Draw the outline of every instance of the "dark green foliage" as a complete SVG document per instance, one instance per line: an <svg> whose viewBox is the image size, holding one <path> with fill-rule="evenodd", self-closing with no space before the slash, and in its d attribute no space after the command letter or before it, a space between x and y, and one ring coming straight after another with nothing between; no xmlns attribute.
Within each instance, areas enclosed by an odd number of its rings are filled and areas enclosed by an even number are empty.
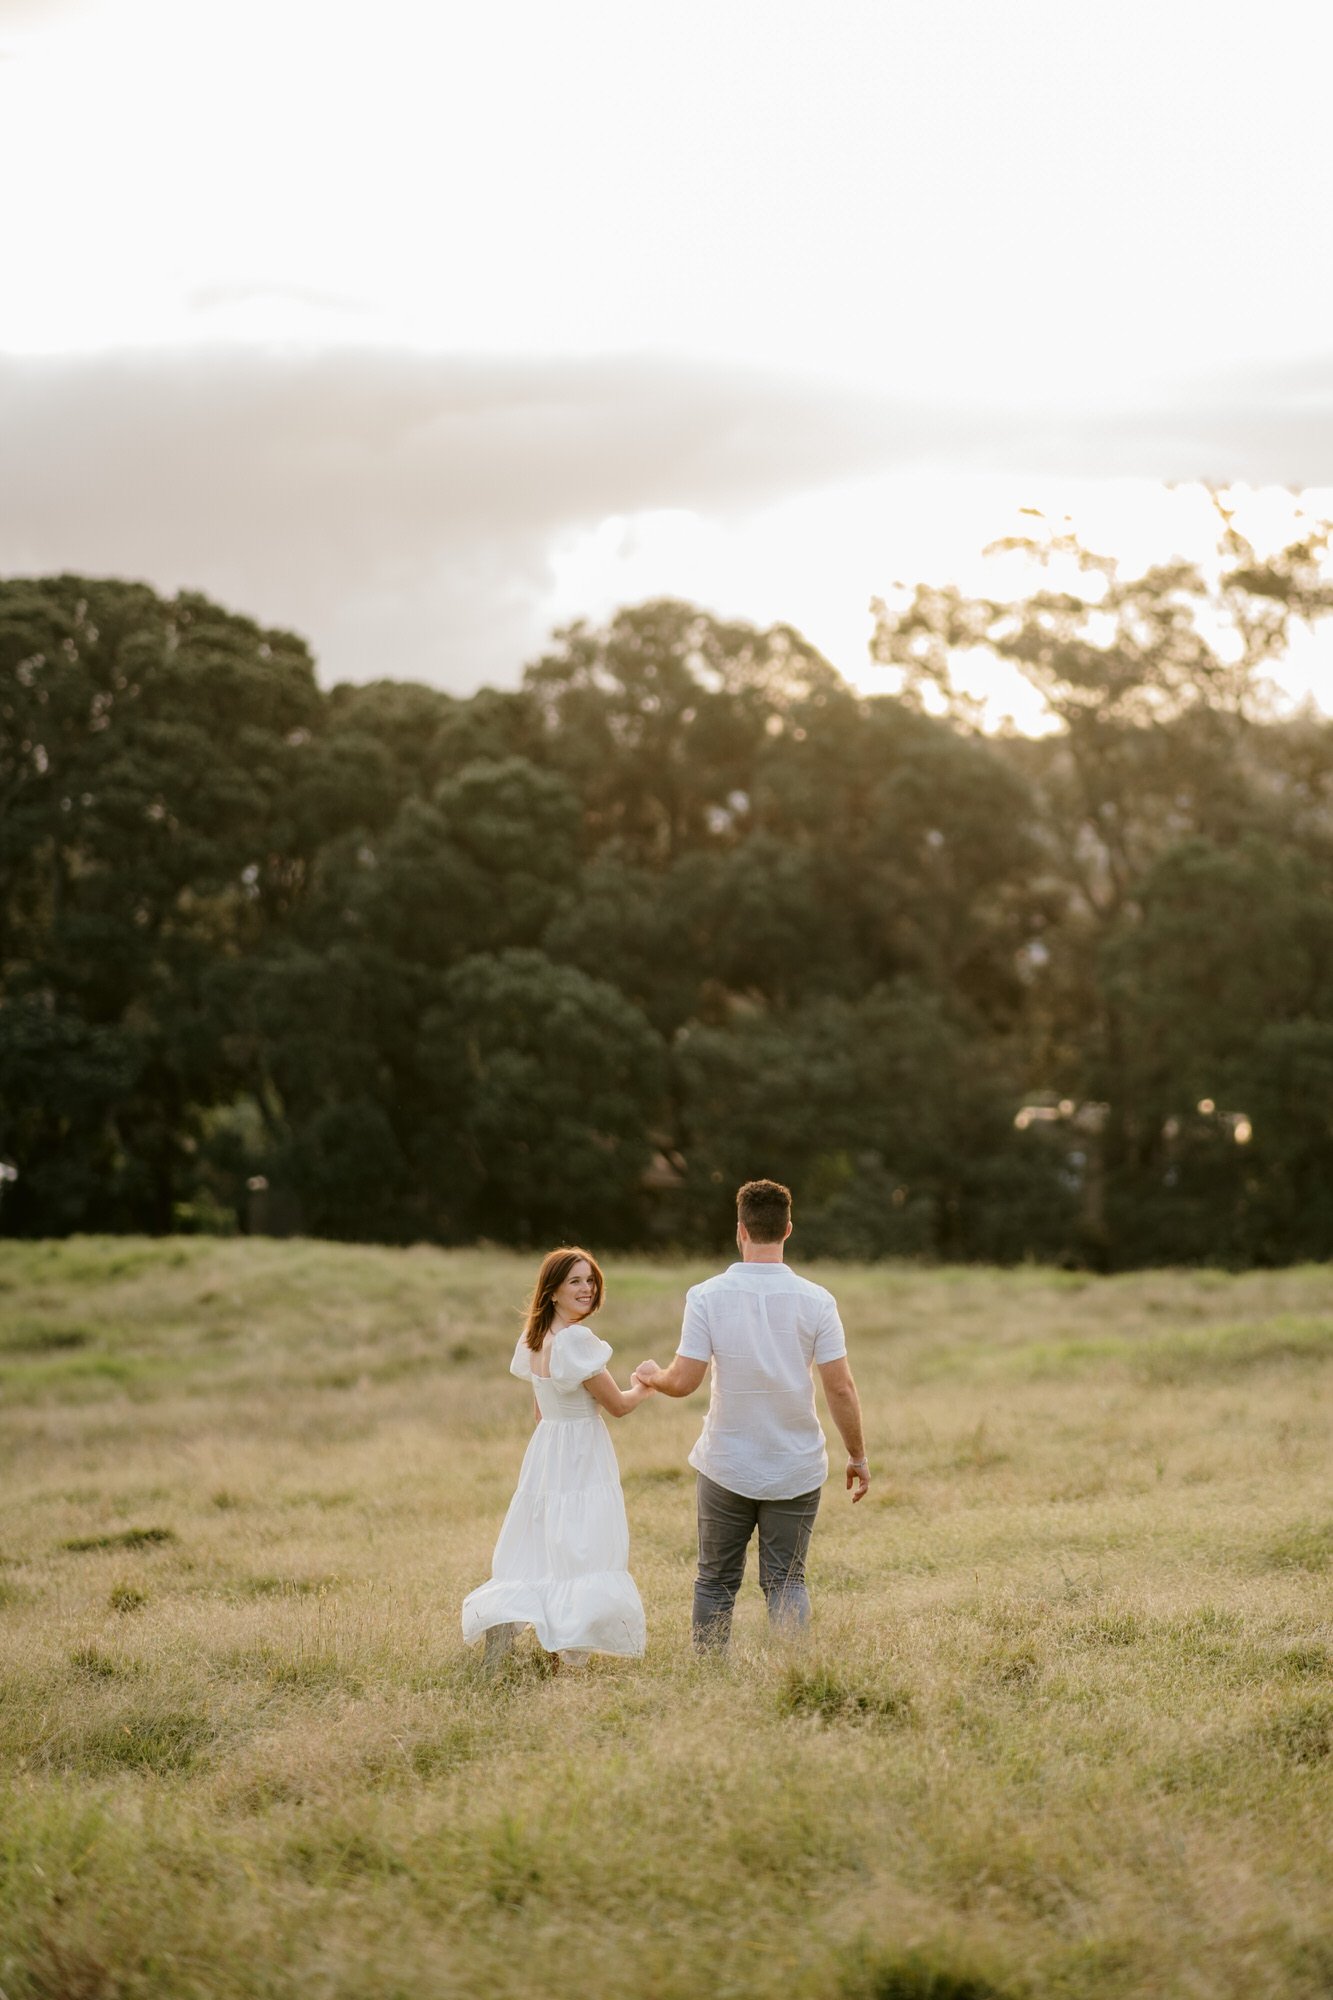
<svg viewBox="0 0 1333 2000"><path fill-rule="evenodd" d="M1254 692L1291 625L1333 608L1319 536L1263 559L1222 519L1222 582L1176 564L1133 578L1059 540L1038 553L1082 565L1094 583L1002 604L922 587L901 613L881 612L876 651L907 674L903 697L862 698L790 627L759 629L665 599L560 633L517 692L457 697L388 680L320 693L305 645L192 595L70 577L0 584L0 1155L19 1175L0 1185L0 1225L11 1234L264 1228L359 1239L727 1243L736 1182L763 1173L792 1183L803 1255L1269 1263L1329 1255L1333 1191L1333 725L1266 720ZM950 652L970 646L1006 657L1043 689L1062 727L1040 741L983 738L947 682ZM7 1339L12 1355L76 1345L56 1328Z"/></svg>
<svg viewBox="0 0 1333 2000"><path fill-rule="evenodd" d="M1057 1164L1013 1127L1014 1082L1003 1075L1001 1052L964 1018L952 1017L937 994L904 981L854 1001L816 1001L781 1018L766 1011L742 1015L726 1028L690 1027L677 1041L685 1102L692 1112L685 1139L693 1199L719 1230L738 1181L766 1172L800 1189L802 1242L816 1253L851 1256L928 1253L1009 1258L1056 1252L1073 1222Z"/></svg>
<svg viewBox="0 0 1333 2000"><path fill-rule="evenodd" d="M688 863L666 874L627 862L614 846L591 861L583 870L579 891L550 922L542 944L551 957L615 985L663 1035L671 1033L689 1019L698 1006L703 973L695 943L695 918Z"/></svg>
<svg viewBox="0 0 1333 2000"><path fill-rule="evenodd" d="M311 1114L279 1157L287 1181L299 1195L306 1224L316 1235L357 1239L368 1216L377 1225L376 1232L397 1236L391 1217L407 1201L409 1169L385 1109L368 1097L326 1104Z"/></svg>
<svg viewBox="0 0 1333 2000"><path fill-rule="evenodd" d="M435 1155L459 1201L458 1224L463 1233L511 1241L578 1240L581 1219L596 1214L601 1241L632 1241L643 1229L641 1181L649 1156L647 1134L662 1098L665 1066L661 1042L634 1007L612 987L530 950L468 957L448 976L439 1005L422 1022L423 1070L429 1080Z"/></svg>
<svg viewBox="0 0 1333 2000"><path fill-rule="evenodd" d="M1121 1219L1163 1259L1215 1255L1225 1217L1232 1261L1279 1262L1325 1250L1328 1217L1333 1214L1333 885L1312 856L1251 832L1225 847L1197 838L1169 847L1144 875L1134 910L1122 913L1104 947L1105 992L1117 1015L1120 1045L1115 1082L1117 1155L1109 1194ZM1227 1111L1244 1107L1247 1137L1238 1145Z"/></svg>
<svg viewBox="0 0 1333 2000"><path fill-rule="evenodd" d="M0 1100L5 1108L1 1144L21 1169L6 1199L6 1226L28 1231L107 1227L170 1228L198 1147L201 1113L230 1082L225 1021L209 1001L209 971L254 932L264 873L273 867L272 829L285 810L300 752L322 705L308 652L299 639L262 629L190 594L165 603L145 587L65 577L0 587Z"/></svg>

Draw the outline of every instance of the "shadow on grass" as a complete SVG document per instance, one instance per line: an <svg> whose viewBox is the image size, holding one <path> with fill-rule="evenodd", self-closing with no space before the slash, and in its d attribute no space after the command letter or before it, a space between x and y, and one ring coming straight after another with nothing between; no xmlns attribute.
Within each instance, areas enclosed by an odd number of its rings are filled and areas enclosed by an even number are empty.
<svg viewBox="0 0 1333 2000"><path fill-rule="evenodd" d="M1265 1724L1260 1733L1261 1741L1288 1763L1298 1766L1310 1766L1321 1763L1333 1755L1333 1700L1315 1699L1294 1704L1284 1709Z"/></svg>
<svg viewBox="0 0 1333 2000"><path fill-rule="evenodd" d="M914 1719L914 1706L909 1692L897 1686L859 1686L827 1665L794 1664L787 1668L779 1683L776 1696L777 1713L784 1716L815 1719L826 1724L884 1724L903 1727Z"/></svg>
<svg viewBox="0 0 1333 2000"><path fill-rule="evenodd" d="M841 2000L1019 2000L1015 1989L1000 1986L980 1972L912 1951L902 1955L880 1955L863 1950L848 1969L840 1988Z"/></svg>
<svg viewBox="0 0 1333 2000"><path fill-rule="evenodd" d="M122 1990L110 1967L94 1954L81 1946L63 1942L44 1932L39 1932L32 1944L23 1974L22 1992L33 2000L110 2000Z"/></svg>
<svg viewBox="0 0 1333 2000"><path fill-rule="evenodd" d="M18 1355L36 1355L74 1351L93 1344L97 1336L92 1330L82 1324L54 1324L21 1320L12 1324L0 1339L0 1352Z"/></svg>
<svg viewBox="0 0 1333 2000"><path fill-rule="evenodd" d="M237 1580L231 1588L239 1596L250 1598L316 1596L326 1594L339 1586L339 1578L331 1575L311 1577L282 1577L270 1575L258 1575Z"/></svg>
<svg viewBox="0 0 1333 2000"><path fill-rule="evenodd" d="M58 1545L62 1551L80 1553L117 1549L144 1549L176 1542L178 1537L172 1528L153 1526L132 1528L112 1534L68 1539Z"/></svg>

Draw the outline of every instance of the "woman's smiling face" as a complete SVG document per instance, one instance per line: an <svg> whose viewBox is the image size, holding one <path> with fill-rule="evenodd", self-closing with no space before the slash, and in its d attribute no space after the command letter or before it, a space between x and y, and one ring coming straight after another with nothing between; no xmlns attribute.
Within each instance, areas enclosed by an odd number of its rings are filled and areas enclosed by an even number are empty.
<svg viewBox="0 0 1333 2000"><path fill-rule="evenodd" d="M592 1308L595 1295L595 1286L590 1265L586 1258L576 1261L563 1281L555 1290L553 1298L557 1316L566 1323L572 1323L585 1318Z"/></svg>

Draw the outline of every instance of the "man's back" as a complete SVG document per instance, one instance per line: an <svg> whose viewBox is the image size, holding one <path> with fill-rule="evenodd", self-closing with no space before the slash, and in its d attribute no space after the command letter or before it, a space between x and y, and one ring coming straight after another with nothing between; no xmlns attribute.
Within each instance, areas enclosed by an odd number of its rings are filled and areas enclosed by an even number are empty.
<svg viewBox="0 0 1333 2000"><path fill-rule="evenodd" d="M779 1261L740 1262L688 1292L679 1353L690 1359L712 1362L712 1393L703 1431L689 1462L714 1483L756 1500L789 1497L819 1488L827 1475L827 1452L815 1408L812 1367L846 1355L846 1342L834 1299L826 1289L798 1276Z"/></svg>

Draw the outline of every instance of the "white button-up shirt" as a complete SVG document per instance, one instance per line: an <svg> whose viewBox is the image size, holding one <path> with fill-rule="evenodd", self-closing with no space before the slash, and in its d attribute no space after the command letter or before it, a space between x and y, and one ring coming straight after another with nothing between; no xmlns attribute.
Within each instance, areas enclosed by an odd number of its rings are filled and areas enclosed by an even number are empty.
<svg viewBox="0 0 1333 2000"><path fill-rule="evenodd" d="M834 1298L826 1289L793 1273L780 1263L739 1263L688 1291L679 1354L712 1364L711 1396L702 1431L688 1462L709 1479L735 1493L754 1499L792 1498L820 1487L828 1473L827 1450L815 1406L813 1367L846 1355L846 1340Z"/></svg>

